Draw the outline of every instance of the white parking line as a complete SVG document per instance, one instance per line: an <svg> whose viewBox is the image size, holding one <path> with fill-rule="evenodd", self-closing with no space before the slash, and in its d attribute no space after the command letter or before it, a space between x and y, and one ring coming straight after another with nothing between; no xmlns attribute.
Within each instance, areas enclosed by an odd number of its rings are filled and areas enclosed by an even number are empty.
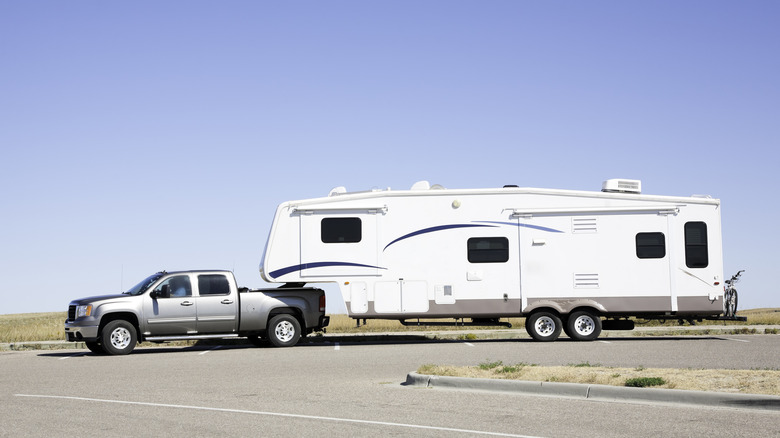
<svg viewBox="0 0 780 438"><path fill-rule="evenodd" d="M740 339L724 338L718 338L716 339L731 341L741 342L745 343L749 343L752 341Z"/></svg>
<svg viewBox="0 0 780 438"><path fill-rule="evenodd" d="M59 359L59 360L63 360L75 357L82 356L88 354L87 352L82 352L78 353L66 356Z"/></svg>
<svg viewBox="0 0 780 438"><path fill-rule="evenodd" d="M334 350L337 351L341 350L340 349L340 345L337 341L335 344Z"/></svg>
<svg viewBox="0 0 780 438"><path fill-rule="evenodd" d="M218 345L211 349L204 351L198 354L200 355L204 355L210 352L218 349L222 347Z"/></svg>
<svg viewBox="0 0 780 438"><path fill-rule="evenodd" d="M474 344L468 342L464 342L464 344L470 347L474 347Z"/></svg>
<svg viewBox="0 0 780 438"><path fill-rule="evenodd" d="M524 435L483 431L432 426L365 420L332 417L314 416L307 415L245 410L195 406L141 402L101 399L67 396L13 394L17 397L41 398L114 404L163 408L170 408L230 413L247 414L255 415L328 421L346 423L366 424L411 429L431 430L462 433L466 434L510 437L531 438L530 436Z"/></svg>
<svg viewBox="0 0 780 438"><path fill-rule="evenodd" d="M613 342L601 340L597 342L608 344L610 344Z"/></svg>

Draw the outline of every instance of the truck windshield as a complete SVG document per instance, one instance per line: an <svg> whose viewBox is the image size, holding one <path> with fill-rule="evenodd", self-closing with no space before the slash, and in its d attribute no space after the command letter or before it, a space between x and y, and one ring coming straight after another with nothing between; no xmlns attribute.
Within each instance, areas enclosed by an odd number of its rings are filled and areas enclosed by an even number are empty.
<svg viewBox="0 0 780 438"><path fill-rule="evenodd" d="M138 295L142 293L150 286L165 274L163 273L157 273L148 277L124 293L125 294L134 295Z"/></svg>

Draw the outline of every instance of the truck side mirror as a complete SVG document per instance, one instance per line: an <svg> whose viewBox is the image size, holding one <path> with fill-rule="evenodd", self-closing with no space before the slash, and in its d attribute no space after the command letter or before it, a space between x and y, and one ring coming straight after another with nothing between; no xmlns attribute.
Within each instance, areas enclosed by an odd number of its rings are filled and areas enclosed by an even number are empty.
<svg viewBox="0 0 780 438"><path fill-rule="evenodd" d="M170 292L169 290L170 288L168 284L166 284L161 286L160 290L155 290L150 293L150 297L154 299L159 298L169 298L170 296Z"/></svg>

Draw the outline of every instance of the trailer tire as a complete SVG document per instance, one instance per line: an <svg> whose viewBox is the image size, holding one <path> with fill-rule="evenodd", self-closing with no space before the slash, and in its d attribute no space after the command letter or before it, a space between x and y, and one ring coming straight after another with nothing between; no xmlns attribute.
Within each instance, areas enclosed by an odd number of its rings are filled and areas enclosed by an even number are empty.
<svg viewBox="0 0 780 438"><path fill-rule="evenodd" d="M102 348L107 354L114 355L125 355L131 353L137 342L137 336L135 328L130 322L123 320L115 320L108 323L103 329L101 335L101 344Z"/></svg>
<svg viewBox="0 0 780 438"><path fill-rule="evenodd" d="M560 335L562 328L562 323L560 318L555 313L547 311L539 311L526 318L526 330L531 337L538 341L543 341L547 342L556 340Z"/></svg>
<svg viewBox="0 0 780 438"><path fill-rule="evenodd" d="M270 342L277 347L287 347L294 346L299 341L301 334L301 329L300 324L294 316L289 314L281 314L273 317L270 321L268 325L267 335Z"/></svg>
<svg viewBox="0 0 780 438"><path fill-rule="evenodd" d="M581 310L571 313L568 317L566 323L566 333L572 340L581 341L591 341L596 339L600 335L602 328L601 319L595 314L588 310Z"/></svg>

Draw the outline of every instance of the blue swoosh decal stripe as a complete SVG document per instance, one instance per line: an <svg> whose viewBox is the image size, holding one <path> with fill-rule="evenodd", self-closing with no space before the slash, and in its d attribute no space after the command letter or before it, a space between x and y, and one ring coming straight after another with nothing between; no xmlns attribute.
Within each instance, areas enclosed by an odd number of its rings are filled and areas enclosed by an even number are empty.
<svg viewBox="0 0 780 438"><path fill-rule="evenodd" d="M482 223L504 225L508 225L512 226L528 228L543 231L557 233L563 233L563 231L545 227L533 225L517 223L515 222L508 222L486 221L477 221L478 223Z"/></svg>
<svg viewBox="0 0 780 438"><path fill-rule="evenodd" d="M400 241L405 239L423 234L435 232L444 230L460 228L485 227L495 227L491 225L465 224L454 224L450 225L445 225L427 228L423 229L407 234L396 239L389 243L384 249L385 250L390 246Z"/></svg>
<svg viewBox="0 0 780 438"><path fill-rule="evenodd" d="M379 269L387 269L381 267L356 263L344 262L313 262L311 263L306 263L283 268L273 271L268 274L271 278L276 278L293 272L320 267L337 266L344 266L361 267Z"/></svg>

